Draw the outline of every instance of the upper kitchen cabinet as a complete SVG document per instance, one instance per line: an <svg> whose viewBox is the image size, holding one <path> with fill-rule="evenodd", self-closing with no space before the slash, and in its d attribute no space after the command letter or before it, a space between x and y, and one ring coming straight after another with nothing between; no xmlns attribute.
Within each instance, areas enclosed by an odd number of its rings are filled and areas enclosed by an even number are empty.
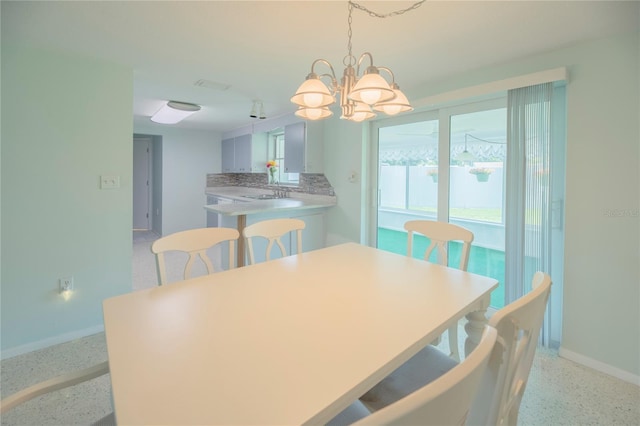
<svg viewBox="0 0 640 426"><path fill-rule="evenodd" d="M229 173L235 171L235 155L234 138L230 138L222 140L221 145L221 166L223 173Z"/></svg>
<svg viewBox="0 0 640 426"><path fill-rule="evenodd" d="M284 155L286 160L285 167L285 172L290 173L319 173L323 172L323 124L318 122L300 122L285 126L284 147Z"/></svg>
<svg viewBox="0 0 640 426"><path fill-rule="evenodd" d="M254 134L248 134L222 140L221 150L222 173L236 173L265 172L265 167L267 159L267 133L256 133Z"/></svg>
<svg viewBox="0 0 640 426"><path fill-rule="evenodd" d="M251 172L258 173L266 173L266 164L268 160L268 132L262 132L260 133L255 133L251 135Z"/></svg>

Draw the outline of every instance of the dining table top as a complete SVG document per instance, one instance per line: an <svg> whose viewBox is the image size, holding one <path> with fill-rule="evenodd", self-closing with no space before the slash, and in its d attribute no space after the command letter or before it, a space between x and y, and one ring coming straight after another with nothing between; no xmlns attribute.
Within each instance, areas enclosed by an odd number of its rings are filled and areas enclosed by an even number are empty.
<svg viewBox="0 0 640 426"><path fill-rule="evenodd" d="M103 305L115 414L119 424L281 425L325 423L471 310L486 307L490 292L498 285L497 280L354 243L347 243L106 299Z"/></svg>

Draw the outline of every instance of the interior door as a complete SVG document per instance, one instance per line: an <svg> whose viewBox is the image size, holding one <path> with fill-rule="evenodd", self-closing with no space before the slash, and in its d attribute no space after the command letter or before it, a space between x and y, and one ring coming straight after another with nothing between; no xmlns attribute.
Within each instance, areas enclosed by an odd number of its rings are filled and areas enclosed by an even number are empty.
<svg viewBox="0 0 640 426"><path fill-rule="evenodd" d="M151 229L151 188L150 184L151 176L151 138L147 137L136 137L133 141L133 230L147 230Z"/></svg>

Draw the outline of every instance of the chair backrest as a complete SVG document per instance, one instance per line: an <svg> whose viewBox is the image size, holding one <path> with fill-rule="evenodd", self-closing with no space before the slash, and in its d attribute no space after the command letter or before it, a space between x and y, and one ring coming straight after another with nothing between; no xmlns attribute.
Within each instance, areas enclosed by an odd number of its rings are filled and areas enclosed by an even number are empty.
<svg viewBox="0 0 640 426"><path fill-rule="evenodd" d="M405 397L354 423L359 426L370 425L464 425L471 405L474 399L496 341L497 333L493 327L487 326L478 345L465 360L435 380Z"/></svg>
<svg viewBox="0 0 640 426"><path fill-rule="evenodd" d="M470 248L474 238L473 233L467 229L450 223L426 220L412 220L405 223L404 227L408 232L408 240L407 255L412 257L413 241L414 232L420 233L430 239L430 244L427 248L424 255L424 259L428 260L434 249L438 250L440 263L444 265L448 265L448 253L447 248L448 242L455 241L462 242L462 247L458 269L467 270Z"/></svg>
<svg viewBox="0 0 640 426"><path fill-rule="evenodd" d="M167 275L165 257L165 252L172 251L186 252L190 256L185 266L183 277L187 279L191 278L191 274L192 268L198 256L206 266L208 274L214 273L214 267L206 251L210 248L220 243L227 241L229 242L229 269L234 269L235 249L235 242L239 237L239 233L236 229L220 227L207 227L178 232L158 239L152 244L151 249L156 257L156 262L158 277L158 284L163 285L167 283Z"/></svg>
<svg viewBox="0 0 640 426"><path fill-rule="evenodd" d="M551 287L551 277L545 273L537 272L532 279L532 291L501 309L490 318L489 325L498 330L498 340L477 397L470 413L471 424L496 425L516 425L520 403L524 392L533 361Z"/></svg>
<svg viewBox="0 0 640 426"><path fill-rule="evenodd" d="M281 240L281 237L290 232L296 231L297 237L297 254L302 253L302 231L305 227L305 223L302 219L285 218L281 219L274 219L261 221L245 227L242 233L246 239L246 243L249 259L249 264L255 264L255 259L252 239L255 237L262 237L268 239L268 244L266 248L266 260L270 260L272 249L275 243L280 249L282 256L288 256L286 249Z"/></svg>
<svg viewBox="0 0 640 426"><path fill-rule="evenodd" d="M4 414L19 405L42 395L72 386L83 382L88 381L103 375L109 373L109 368L108 361L106 361L79 371L67 373L45 381L35 384L13 394L0 401L0 414ZM111 413L94 423L94 425L116 425L114 414Z"/></svg>

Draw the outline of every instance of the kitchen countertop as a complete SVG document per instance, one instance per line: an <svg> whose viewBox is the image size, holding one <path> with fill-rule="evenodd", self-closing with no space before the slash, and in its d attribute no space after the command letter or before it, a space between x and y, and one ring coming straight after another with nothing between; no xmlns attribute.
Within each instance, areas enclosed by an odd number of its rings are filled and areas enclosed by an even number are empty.
<svg viewBox="0 0 640 426"><path fill-rule="evenodd" d="M230 216L235 216L278 211L312 209L317 208L325 208L335 206L337 202L336 196L319 195L295 192L290 192L290 198L263 199L265 200L246 198L248 196L254 196L264 194L273 194L272 190L256 188L234 186L232 187L207 187L204 194L230 199L233 203L206 205L203 207L208 211Z"/></svg>

